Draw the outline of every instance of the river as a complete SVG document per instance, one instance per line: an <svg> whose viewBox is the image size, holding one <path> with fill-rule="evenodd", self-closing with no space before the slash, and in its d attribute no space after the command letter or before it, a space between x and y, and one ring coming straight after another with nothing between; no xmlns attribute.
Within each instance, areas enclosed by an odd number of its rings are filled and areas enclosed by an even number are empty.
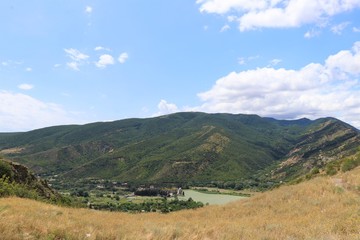
<svg viewBox="0 0 360 240"><path fill-rule="evenodd" d="M204 203L205 204L207 203L211 205L221 205L226 204L233 201L237 201L238 200L248 198L246 197L238 196L222 194L211 194L203 193L193 190L184 190L185 194L185 196L183 197L179 197L180 200L186 200L191 197L194 201L199 201Z"/></svg>

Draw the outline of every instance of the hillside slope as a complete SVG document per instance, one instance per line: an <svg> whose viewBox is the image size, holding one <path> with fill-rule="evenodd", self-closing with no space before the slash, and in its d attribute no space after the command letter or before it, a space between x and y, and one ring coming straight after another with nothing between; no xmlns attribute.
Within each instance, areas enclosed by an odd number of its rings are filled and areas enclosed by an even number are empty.
<svg viewBox="0 0 360 240"><path fill-rule="evenodd" d="M97 212L92 210L63 208L33 201L15 198L0 199L0 235L5 239L128 239L270 239L358 239L360 232L360 168L331 177L321 177L296 185L284 186L274 190L259 194L253 197L223 206L209 206L199 209L166 214L153 213L145 214L133 214L102 212Z"/></svg>
<svg viewBox="0 0 360 240"><path fill-rule="evenodd" d="M188 182L199 183L215 181L240 181L251 178L256 174L261 174L267 169L264 175L273 174L267 178L273 181L280 181L297 177L308 172L315 167L321 168L334 159L352 154L360 144L360 135L358 130L336 119L326 118L313 121L306 119L291 121L283 121L251 115L188 113L178 113L149 119L129 119L104 123L94 123L80 126L74 125L53 127L22 133L0 135L0 149L2 154L27 166L37 173L45 176L58 175L66 179L93 178L101 178L132 182Z"/></svg>
<svg viewBox="0 0 360 240"><path fill-rule="evenodd" d="M0 197L9 196L16 196L37 199L48 200L54 202L61 202L64 200L62 196L51 188L49 186L45 181L36 177L29 169L22 165L5 160L0 158Z"/></svg>

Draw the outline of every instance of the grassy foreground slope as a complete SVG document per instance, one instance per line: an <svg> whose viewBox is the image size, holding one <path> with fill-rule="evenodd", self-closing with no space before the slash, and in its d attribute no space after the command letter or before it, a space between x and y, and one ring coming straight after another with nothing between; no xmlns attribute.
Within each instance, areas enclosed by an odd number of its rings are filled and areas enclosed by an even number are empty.
<svg viewBox="0 0 360 240"><path fill-rule="evenodd" d="M0 199L0 236L4 239L359 239L360 233L360 167L351 171L330 177L320 177L295 185L281 187L272 191L262 193L254 197L236 202L223 206L209 206L201 209L165 214L131 214L104 212L99 212L91 210L64 208L24 199L14 198Z"/></svg>

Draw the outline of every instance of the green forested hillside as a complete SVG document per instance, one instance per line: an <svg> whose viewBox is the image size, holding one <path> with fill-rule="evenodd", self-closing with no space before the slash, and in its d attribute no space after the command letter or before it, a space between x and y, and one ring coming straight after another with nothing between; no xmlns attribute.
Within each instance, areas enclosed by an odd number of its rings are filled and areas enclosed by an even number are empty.
<svg viewBox="0 0 360 240"><path fill-rule="evenodd" d="M131 182L193 182L234 181L258 177L266 181L280 181L294 178L310 172L314 168L321 168L336 158L353 154L359 145L359 131L347 124L332 118L325 118L313 121L306 119L291 121L277 120L270 118L262 118L256 115L210 114L190 113L179 113L148 119L129 119L111 122L94 123L80 126L75 125L51 127L23 133L0 134L0 149L2 154L29 167L37 173L47 175L58 175L66 179L97 178Z"/></svg>

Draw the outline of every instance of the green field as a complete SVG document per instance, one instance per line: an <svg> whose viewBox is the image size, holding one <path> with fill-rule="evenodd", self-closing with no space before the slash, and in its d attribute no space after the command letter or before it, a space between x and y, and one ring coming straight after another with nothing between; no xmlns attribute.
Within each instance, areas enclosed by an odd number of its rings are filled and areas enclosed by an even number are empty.
<svg viewBox="0 0 360 240"><path fill-rule="evenodd" d="M247 198L248 197L237 196L222 194L211 194L203 193L193 190L184 190L185 194L185 196L183 197L179 197L179 199L184 200L191 198L195 201L199 201L204 203L205 204L207 203L211 205L220 205L239 200Z"/></svg>

